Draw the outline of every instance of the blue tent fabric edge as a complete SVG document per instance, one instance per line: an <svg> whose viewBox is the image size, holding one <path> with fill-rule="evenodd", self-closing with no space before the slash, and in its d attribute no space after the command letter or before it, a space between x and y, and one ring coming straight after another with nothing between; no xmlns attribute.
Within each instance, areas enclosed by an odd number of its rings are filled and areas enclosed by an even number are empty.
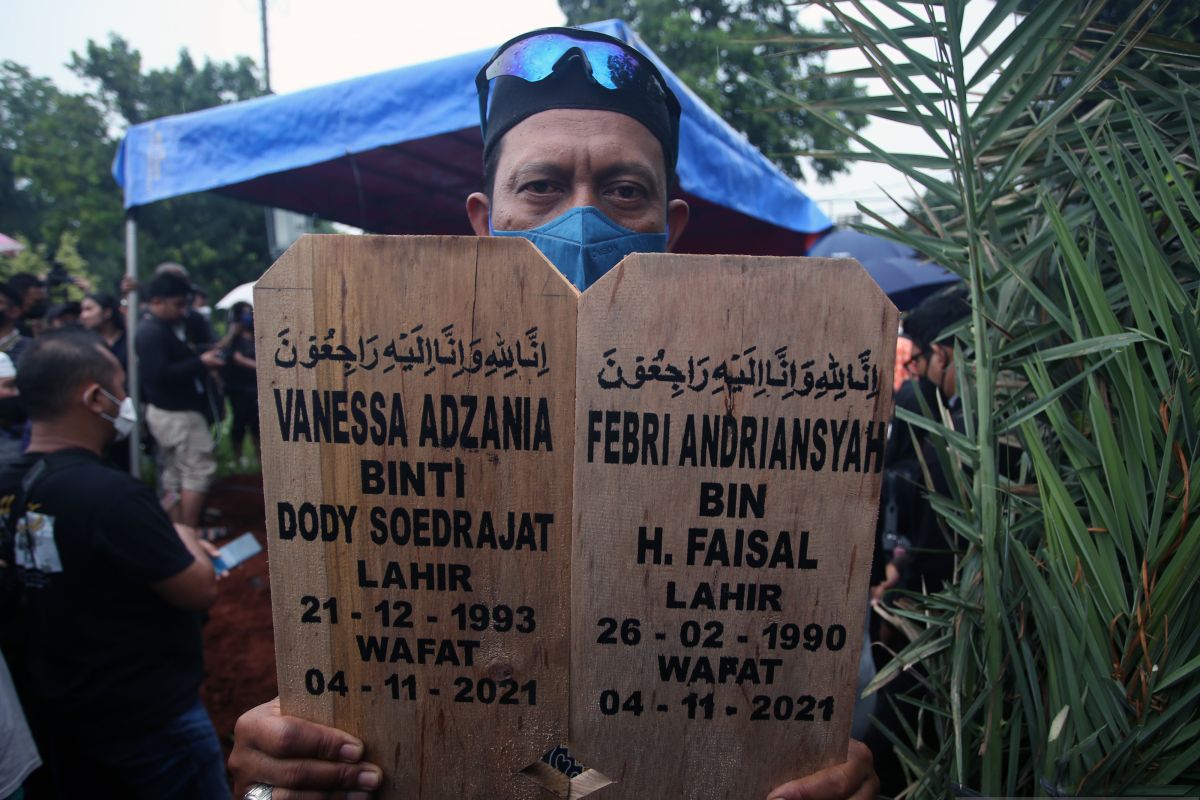
<svg viewBox="0 0 1200 800"><path fill-rule="evenodd" d="M111 172L124 190L124 205L128 209L177 196L222 188L402 142L478 128L478 113L473 78L491 50L481 50L318 87L158 119L130 127L118 148ZM614 35L637 46L654 61L680 99L683 110L678 174L681 187L690 194L787 230L809 235L829 228L832 222L790 179L706 105L667 68L624 21L610 20L585 27Z"/></svg>

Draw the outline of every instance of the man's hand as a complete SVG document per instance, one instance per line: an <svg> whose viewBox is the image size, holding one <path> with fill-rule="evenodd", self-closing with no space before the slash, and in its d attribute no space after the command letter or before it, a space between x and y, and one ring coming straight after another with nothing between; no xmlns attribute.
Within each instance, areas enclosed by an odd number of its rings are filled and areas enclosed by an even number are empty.
<svg viewBox="0 0 1200 800"><path fill-rule="evenodd" d="M362 742L342 731L297 718L282 715L277 698L245 713L236 722L234 734L235 742L228 764L234 783L234 796L240 798L254 783L267 783L274 787L272 800L313 800L345 797L349 800L368 797L366 790L375 790L382 783L382 772L378 766L361 761L364 750Z"/></svg>
<svg viewBox="0 0 1200 800"><path fill-rule="evenodd" d="M871 589L871 600L874 602L882 602L886 593L899 585L902 577L900 570L894 562L890 561L885 565L885 577L882 582Z"/></svg>
<svg viewBox="0 0 1200 800"><path fill-rule="evenodd" d="M217 580L219 581L229 574L229 570L217 571L215 560L220 557L220 550L211 542L197 536L196 543L209 557L212 561Z"/></svg>
<svg viewBox="0 0 1200 800"><path fill-rule="evenodd" d="M873 767L873 757L870 750L860 742L851 739L847 761L778 787L769 794L769 800L872 800L878 795L879 781Z"/></svg>
<svg viewBox="0 0 1200 800"><path fill-rule="evenodd" d="M211 350L203 352L199 357L203 364L209 368L219 368L225 365L225 361L218 350Z"/></svg>
<svg viewBox="0 0 1200 800"><path fill-rule="evenodd" d="M229 769L234 781L235 797L240 797L253 783L268 783L274 787L273 800L314 800L331 797L367 797L364 791L376 789L382 781L382 772L376 765L361 761L363 750L361 741L341 731L296 718L281 715L278 698L244 713L236 723L234 747L229 760ZM851 740L847 761L777 788L770 793L769 800L871 800L876 796L879 785L870 751L862 743Z"/></svg>

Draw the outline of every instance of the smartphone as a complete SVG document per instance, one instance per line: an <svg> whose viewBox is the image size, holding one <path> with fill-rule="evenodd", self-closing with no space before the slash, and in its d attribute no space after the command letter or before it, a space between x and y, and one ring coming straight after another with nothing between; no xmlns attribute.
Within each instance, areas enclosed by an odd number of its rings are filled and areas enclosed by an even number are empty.
<svg viewBox="0 0 1200 800"><path fill-rule="evenodd" d="M218 550L218 556L212 560L214 568L219 574L229 571L251 557L261 552L263 548L252 532L246 532Z"/></svg>

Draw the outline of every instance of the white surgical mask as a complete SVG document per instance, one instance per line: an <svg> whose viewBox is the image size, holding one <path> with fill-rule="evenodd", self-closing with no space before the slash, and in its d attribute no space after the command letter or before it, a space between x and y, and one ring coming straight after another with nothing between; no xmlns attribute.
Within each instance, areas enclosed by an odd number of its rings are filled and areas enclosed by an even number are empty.
<svg viewBox="0 0 1200 800"><path fill-rule="evenodd" d="M127 438L133 430L138 421L137 414L132 398L127 396L124 400L118 401L114 395L101 387L98 391L118 405L118 415L114 417L108 415L103 412L99 412L101 417L112 424L116 433L116 441L121 441Z"/></svg>

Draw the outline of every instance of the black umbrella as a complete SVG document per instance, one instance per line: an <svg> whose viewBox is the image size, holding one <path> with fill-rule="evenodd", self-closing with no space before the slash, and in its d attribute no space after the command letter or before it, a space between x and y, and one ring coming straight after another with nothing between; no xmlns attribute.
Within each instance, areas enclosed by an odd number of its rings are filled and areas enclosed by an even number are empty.
<svg viewBox="0 0 1200 800"><path fill-rule="evenodd" d="M809 251L809 256L826 257L848 257L858 260L900 311L904 311L916 306L923 298L943 287L959 280L957 276L940 266L919 257L912 249L900 244L853 230L846 229L832 232L817 242Z"/></svg>

